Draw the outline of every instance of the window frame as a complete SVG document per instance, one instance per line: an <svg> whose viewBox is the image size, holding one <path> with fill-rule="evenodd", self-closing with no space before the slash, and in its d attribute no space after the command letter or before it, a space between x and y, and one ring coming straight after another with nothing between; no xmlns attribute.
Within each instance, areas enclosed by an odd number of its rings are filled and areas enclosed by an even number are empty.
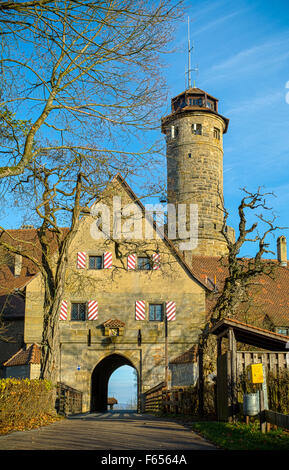
<svg viewBox="0 0 289 470"><path fill-rule="evenodd" d="M213 137L218 140L220 140L221 136L221 133L219 128L215 127L214 126L213 133Z"/></svg>
<svg viewBox="0 0 289 470"><path fill-rule="evenodd" d="M87 302L78 302L75 301L71 302L71 306L70 319L72 321L78 321L76 322L82 321L86 321L87 319ZM77 306L83 305L84 307L84 316L83 320L82 318L73 318L73 306L75 305L79 305ZM79 317L79 310L78 313L77 311Z"/></svg>
<svg viewBox="0 0 289 470"><path fill-rule="evenodd" d="M193 123L191 127L192 134L195 135L202 135L203 133L203 127L201 123Z"/></svg>
<svg viewBox="0 0 289 470"><path fill-rule="evenodd" d="M148 319L151 322L160 322L158 323L164 322L165 309L164 308L164 303L160 302L161 303L154 303L150 302L149 304ZM161 307L161 319L158 319L157 317L157 313L155 310L153 313L154 318L151 318L151 307Z"/></svg>
<svg viewBox="0 0 289 470"><path fill-rule="evenodd" d="M150 257L146 256L137 256L136 265L136 269L140 271L148 271L152 270L152 261ZM143 259L141 260L146 259L147 261L146 265L149 266L148 268L142 267L139 266L139 260ZM141 265L144 266L144 265L145 264Z"/></svg>
<svg viewBox="0 0 289 470"><path fill-rule="evenodd" d="M104 259L103 255L88 255L88 269L91 270L95 270L95 271L99 270L104 269ZM101 260L101 266L100 268L96 267L91 267L90 263L90 259L93 258L100 258Z"/></svg>

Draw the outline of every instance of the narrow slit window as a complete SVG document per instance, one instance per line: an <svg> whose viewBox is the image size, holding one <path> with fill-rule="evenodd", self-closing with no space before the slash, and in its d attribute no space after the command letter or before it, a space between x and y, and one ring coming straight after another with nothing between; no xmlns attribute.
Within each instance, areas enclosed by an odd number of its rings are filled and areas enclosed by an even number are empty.
<svg viewBox="0 0 289 470"><path fill-rule="evenodd" d="M216 128L214 128L213 134L215 139L220 140L220 129Z"/></svg>

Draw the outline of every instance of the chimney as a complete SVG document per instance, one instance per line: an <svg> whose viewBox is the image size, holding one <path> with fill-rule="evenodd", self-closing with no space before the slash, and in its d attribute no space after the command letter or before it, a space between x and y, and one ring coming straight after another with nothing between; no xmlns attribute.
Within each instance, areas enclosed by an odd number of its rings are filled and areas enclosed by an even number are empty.
<svg viewBox="0 0 289 470"><path fill-rule="evenodd" d="M287 248L286 237L283 235L277 239L277 254L278 260L281 266L283 266L287 267Z"/></svg>
<svg viewBox="0 0 289 470"><path fill-rule="evenodd" d="M14 275L16 276L20 276L22 267L22 256L19 254L15 254L14 267Z"/></svg>

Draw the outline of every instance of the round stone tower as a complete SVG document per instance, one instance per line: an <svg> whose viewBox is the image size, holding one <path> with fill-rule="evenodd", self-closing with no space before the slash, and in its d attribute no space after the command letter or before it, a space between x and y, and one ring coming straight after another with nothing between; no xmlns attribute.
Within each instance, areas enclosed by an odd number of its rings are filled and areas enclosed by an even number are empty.
<svg viewBox="0 0 289 470"><path fill-rule="evenodd" d="M198 244L188 255L220 256L226 253L226 243L221 231L223 220L222 204L223 198L223 135L227 132L229 120L218 113L218 100L201 89L195 87L188 89L171 100L171 114L162 118L162 132L166 135L167 151L167 181L168 203L175 204L187 204L187 225L189 221L189 204L195 204L198 208ZM177 231L175 242L179 246L181 241Z"/></svg>

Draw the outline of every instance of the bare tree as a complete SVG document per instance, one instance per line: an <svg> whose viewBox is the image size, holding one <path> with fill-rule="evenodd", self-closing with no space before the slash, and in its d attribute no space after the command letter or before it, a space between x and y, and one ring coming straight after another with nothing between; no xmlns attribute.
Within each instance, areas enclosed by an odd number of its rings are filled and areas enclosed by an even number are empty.
<svg viewBox="0 0 289 470"><path fill-rule="evenodd" d="M208 319L199 340L199 350L201 365L200 385L201 389L200 397L202 397L202 390L206 376L215 371L216 351L216 340L209 333L211 327L218 321L226 317L235 317L247 305L249 309L251 305L251 298L254 294L254 290L259 276L268 276L273 278L277 263L263 257L273 252L269 249L268 237L280 228L276 224L276 216L272 213L272 208L267 205L267 198L274 194L266 193L259 187L257 191L253 193L243 188L244 196L239 204L238 211L239 216L238 235L236 239L230 238L227 223L229 215L222 201L220 208L224 214L222 232L227 244L227 254L221 258L220 262L226 273L223 286L219 286L209 295L212 302L212 307L208 314ZM256 245L256 252L254 256L249 258L242 258L240 254L241 249L251 243ZM247 222L253 218L253 223Z"/></svg>
<svg viewBox="0 0 289 470"><path fill-rule="evenodd" d="M58 1L41 0L28 2L0 2L0 23L2 30L2 55L0 60L2 76L0 118L10 130L11 139L1 146L2 162L0 170L0 178L22 173L29 162L44 153L49 156L55 150L71 149L79 154L98 151L113 157L121 153L130 158L136 153L135 146L129 151L128 138L130 131L149 129L156 125L155 119L158 115L158 108L164 96L164 84L160 74L161 64L159 58L171 37L174 21L179 17L179 1L164 0L147 2L140 0L103 0L96 2L69 0ZM26 121L26 132L20 136L15 131L16 121ZM139 154L145 154L149 151L140 145ZM13 114L14 118L7 118L7 110Z"/></svg>

